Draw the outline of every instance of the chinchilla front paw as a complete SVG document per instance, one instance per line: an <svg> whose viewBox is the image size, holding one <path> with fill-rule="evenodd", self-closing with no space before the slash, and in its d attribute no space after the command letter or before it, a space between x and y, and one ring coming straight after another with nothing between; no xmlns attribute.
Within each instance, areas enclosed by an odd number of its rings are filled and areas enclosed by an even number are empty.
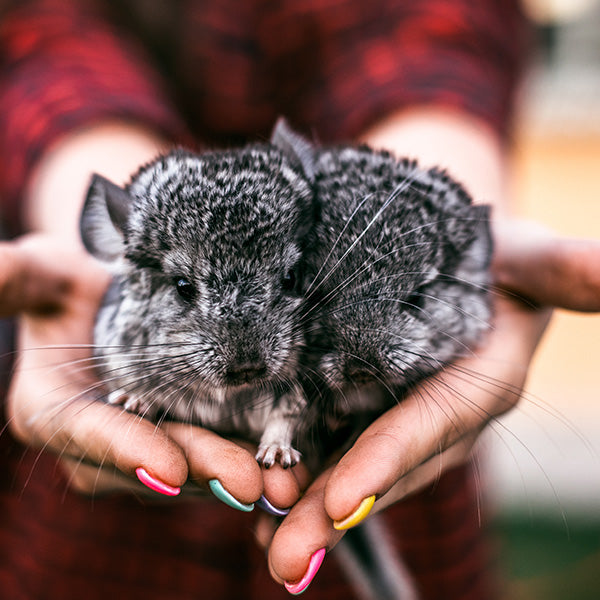
<svg viewBox="0 0 600 600"><path fill-rule="evenodd" d="M124 410L147 418L153 418L152 403L143 399L139 395L128 393L121 389L110 392L106 400L108 404L119 406L122 406Z"/></svg>
<svg viewBox="0 0 600 600"><path fill-rule="evenodd" d="M257 462L267 469L271 467L277 462L285 469L292 467L300 461L301 453L291 446L287 444L269 443L260 443L256 458Z"/></svg>

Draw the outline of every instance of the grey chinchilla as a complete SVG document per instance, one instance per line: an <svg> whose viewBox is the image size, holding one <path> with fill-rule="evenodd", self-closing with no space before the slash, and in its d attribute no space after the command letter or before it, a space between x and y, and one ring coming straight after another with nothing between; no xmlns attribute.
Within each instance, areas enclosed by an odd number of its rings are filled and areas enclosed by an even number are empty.
<svg viewBox="0 0 600 600"><path fill-rule="evenodd" d="M313 192L309 182L310 166L299 145L297 150L280 134L279 141L199 154L178 150L160 157L141 168L123 189L97 174L92 179L80 221L81 237L88 251L108 264L115 276L97 318L94 339L99 374L108 391L107 400L153 420L164 416L209 427L222 433L242 435L261 444L256 458L268 467L278 460L285 467L295 464L300 457L292 442L305 402L295 376L305 336L298 319L303 300L302 254L307 235L314 221Z"/></svg>
<svg viewBox="0 0 600 600"><path fill-rule="evenodd" d="M466 190L441 168L422 169L414 160L397 159L389 153L365 147L342 146L313 149L314 188L318 206L318 217L305 253L309 323L306 329L306 349L302 377L312 416L306 419L319 429L311 436L315 445L329 450L344 442L349 443L372 419L397 403L421 380L436 373L458 357L472 352L489 327L491 313L489 268L492 252L488 205L475 205Z"/></svg>

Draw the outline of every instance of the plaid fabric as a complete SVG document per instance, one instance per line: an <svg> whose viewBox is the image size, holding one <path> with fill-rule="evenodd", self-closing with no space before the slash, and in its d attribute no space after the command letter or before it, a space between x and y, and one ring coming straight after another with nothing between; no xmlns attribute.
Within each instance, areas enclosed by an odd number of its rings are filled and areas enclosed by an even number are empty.
<svg viewBox="0 0 600 600"><path fill-rule="evenodd" d="M6 1L0 28L0 193L13 233L18 228L18 203L31 168L50 144L64 133L104 118L121 118L143 122L180 142L189 132L204 142L223 144L268 135L278 115L285 115L296 125L325 141L352 137L389 112L411 105L440 104L476 114L502 133L506 130L513 92L527 37L517 0L422 0L418 2L377 0L303 0L244 0L181 0L170 2L147 0L116 0L112 2L55 0Z"/></svg>
<svg viewBox="0 0 600 600"><path fill-rule="evenodd" d="M504 135L526 36L517 0L431 0L387 2L383 0L181 1L121 0L103 3L90 0L4 0L0 25L0 198L13 232L19 231L19 202L30 171L42 154L64 133L106 118L122 118L145 123L173 139L224 144L267 135L277 115L286 114L293 123L325 141L352 137L388 112L404 107L429 103L453 107L480 117ZM52 458L23 448L4 430L0 438L0 587L3 597L13 600L125 597L131 600L289 598L287 593L272 582L252 537L252 518L216 503L173 502L150 506L135 498L83 498L70 493ZM487 544L481 525L472 469L465 465L443 476L437 485L387 510L385 517L425 599L494 599ZM332 559L327 559L305 597L349 600L353 596Z"/></svg>

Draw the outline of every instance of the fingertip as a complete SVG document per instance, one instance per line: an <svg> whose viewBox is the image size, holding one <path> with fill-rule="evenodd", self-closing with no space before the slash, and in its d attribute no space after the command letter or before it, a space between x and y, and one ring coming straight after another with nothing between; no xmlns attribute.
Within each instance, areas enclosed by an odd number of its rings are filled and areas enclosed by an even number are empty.
<svg viewBox="0 0 600 600"><path fill-rule="evenodd" d="M264 486L264 495L269 503L280 509L286 509L294 505L300 496L300 489L298 481L290 469L283 469L280 465L275 465L269 469L262 471L263 482Z"/></svg>
<svg viewBox="0 0 600 600"><path fill-rule="evenodd" d="M191 478L196 484L210 488L210 481L218 481L220 486L233 498L242 505L249 506L257 502L263 492L263 479L261 469L250 451L234 442L226 439L211 431L195 426L176 423L171 423L165 426L170 436L174 438L183 449L187 458Z"/></svg>
<svg viewBox="0 0 600 600"><path fill-rule="evenodd" d="M340 530L350 529L350 528L354 527L360 523L368 516L372 509L376 499L376 495L370 495L362 500L353 512L343 519L334 521L333 525L335 529Z"/></svg>
<svg viewBox="0 0 600 600"><path fill-rule="evenodd" d="M251 505L258 501L264 490L262 471L252 454L245 449L228 440L220 439L225 444L217 443L213 449L215 455L210 464L204 463L201 468L204 477L211 480L217 479L240 504Z"/></svg>
<svg viewBox="0 0 600 600"><path fill-rule="evenodd" d="M358 512L357 519L368 506L367 500L376 496L379 491L371 480L373 468L365 468L349 456L344 462L340 461L333 470L326 484L324 495L324 506L328 515L333 521L337 529L346 529L345 522L352 523L348 526L354 526L352 517ZM368 509L372 508L372 501Z"/></svg>
<svg viewBox="0 0 600 600"><path fill-rule="evenodd" d="M306 571L300 580L296 582L289 582L287 581L283 584L288 592L293 595L298 595L304 592L313 580L319 569L324 559L326 552L326 548L321 548L311 555Z"/></svg>
<svg viewBox="0 0 600 600"><path fill-rule="evenodd" d="M211 479L208 483L211 491L217 498L227 505L237 510L244 512L252 512L254 509L254 503L245 504L241 502L228 491L226 490L218 479Z"/></svg>
<svg viewBox="0 0 600 600"><path fill-rule="evenodd" d="M331 520L324 511L323 500L323 480L318 479L306 492L283 520L273 537L270 544L268 558L270 571L274 580L281 584L289 583L293 586L301 582L306 583L305 576L311 570L310 566L316 553L325 554L325 550L333 547L344 534L333 529ZM300 588L292 587L298 592Z"/></svg>
<svg viewBox="0 0 600 600"><path fill-rule="evenodd" d="M142 467L138 467L135 471L136 475L140 481L142 483L152 490L167 496L178 496L182 489L178 486L171 486L163 481L152 476Z"/></svg>
<svg viewBox="0 0 600 600"><path fill-rule="evenodd" d="M126 451L121 450L116 454L115 463L120 469L130 475L135 476L148 487L166 495L178 495L174 492L183 485L188 477L188 465L184 450L159 427L150 421L128 413L122 412L126 419L134 421L133 425L128 425L127 434L123 439L127 439L128 443Z"/></svg>

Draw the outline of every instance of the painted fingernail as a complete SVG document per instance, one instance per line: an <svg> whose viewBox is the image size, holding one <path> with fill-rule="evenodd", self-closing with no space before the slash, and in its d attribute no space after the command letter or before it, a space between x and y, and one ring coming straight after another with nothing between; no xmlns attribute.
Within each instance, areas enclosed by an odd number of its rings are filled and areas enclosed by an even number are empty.
<svg viewBox="0 0 600 600"><path fill-rule="evenodd" d="M344 519L333 521L334 528L338 530L344 530L355 526L364 520L371 510L377 497L373 495L362 500L362 501L356 510L349 516Z"/></svg>
<svg viewBox="0 0 600 600"><path fill-rule="evenodd" d="M256 504L266 512L272 514L272 515L281 517L285 516L289 513L290 509L282 509L278 508L271 504L269 500L262 494L260 498Z"/></svg>
<svg viewBox="0 0 600 600"><path fill-rule="evenodd" d="M251 512L254 508L254 504L243 504L230 494L222 485L220 481L216 479L209 480L209 486L213 494L220 500L231 507L244 512Z"/></svg>
<svg viewBox="0 0 600 600"><path fill-rule="evenodd" d="M305 591L318 571L323 561L326 551L325 547L314 553L311 557L308 567L302 579L296 583L291 583L285 582L285 587L290 594L294 595L298 595Z"/></svg>
<svg viewBox="0 0 600 600"><path fill-rule="evenodd" d="M142 483L152 490L167 496L175 496L179 494L182 488L171 486L151 476L143 467L140 467L135 470L137 476L141 483Z"/></svg>

